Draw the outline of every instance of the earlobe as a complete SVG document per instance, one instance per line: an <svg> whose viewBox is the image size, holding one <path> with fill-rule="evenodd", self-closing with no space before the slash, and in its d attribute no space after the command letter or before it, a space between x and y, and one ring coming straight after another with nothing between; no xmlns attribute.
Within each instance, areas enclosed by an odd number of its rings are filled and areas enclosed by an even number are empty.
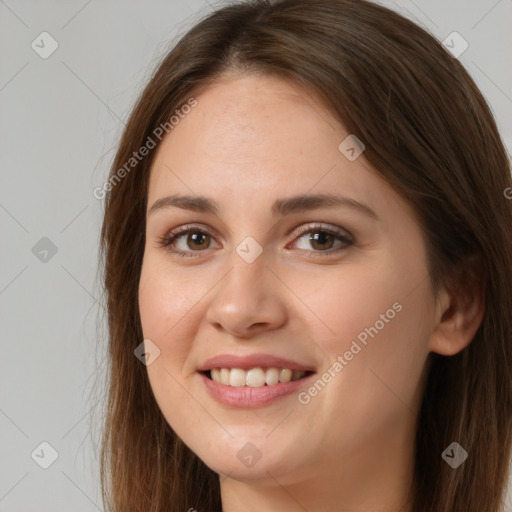
<svg viewBox="0 0 512 512"><path fill-rule="evenodd" d="M485 303L483 294L481 289L466 290L460 289L456 292L449 293L443 289L436 313L434 329L430 341L430 350L441 355L450 356L457 354L470 344L482 322L485 310Z"/></svg>

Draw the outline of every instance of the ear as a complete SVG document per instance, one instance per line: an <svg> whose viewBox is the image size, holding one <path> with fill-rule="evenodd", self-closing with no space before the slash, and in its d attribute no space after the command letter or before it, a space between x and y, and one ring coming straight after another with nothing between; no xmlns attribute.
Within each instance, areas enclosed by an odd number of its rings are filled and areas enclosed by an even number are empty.
<svg viewBox="0 0 512 512"><path fill-rule="evenodd" d="M436 305L434 331L431 337L429 347L432 352L447 356L455 355L470 344L482 322L485 311L484 279L481 271L482 267L478 264L480 260L473 258L467 261L466 273L458 272L456 277L452 276L450 290L444 288L439 295L439 299ZM469 273L467 267L471 267Z"/></svg>

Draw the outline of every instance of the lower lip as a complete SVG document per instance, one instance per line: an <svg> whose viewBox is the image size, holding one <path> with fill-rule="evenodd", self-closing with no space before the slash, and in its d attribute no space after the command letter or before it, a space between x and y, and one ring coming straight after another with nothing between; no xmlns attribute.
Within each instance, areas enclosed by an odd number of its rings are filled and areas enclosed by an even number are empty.
<svg viewBox="0 0 512 512"><path fill-rule="evenodd" d="M315 373L298 380L285 383L279 383L274 385L257 387L241 386L237 387L224 385L216 382L209 378L204 373L198 373L211 396L217 401L222 404L240 408L253 408L262 407L278 400L284 397L298 392L311 377L315 375Z"/></svg>

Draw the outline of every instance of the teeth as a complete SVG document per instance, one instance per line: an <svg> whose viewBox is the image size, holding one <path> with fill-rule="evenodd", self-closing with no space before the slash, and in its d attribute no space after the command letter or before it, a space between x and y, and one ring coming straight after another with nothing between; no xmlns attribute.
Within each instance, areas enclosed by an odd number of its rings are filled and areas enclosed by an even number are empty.
<svg viewBox="0 0 512 512"><path fill-rule="evenodd" d="M228 385L236 387L246 386L253 387L259 387L275 385L279 383L285 383L297 380L305 376L306 371L294 371L285 368L281 369L273 367L265 370L260 367L256 367L247 371L237 368L230 369L226 368L218 369L219 368L212 369L210 373L212 380L223 385Z"/></svg>
<svg viewBox="0 0 512 512"><path fill-rule="evenodd" d="M269 385L274 385L278 383L279 381L279 370L276 368L269 368L266 373L266 384Z"/></svg>
<svg viewBox="0 0 512 512"><path fill-rule="evenodd" d="M281 369L281 371L279 373L279 381L283 383L290 382L292 378L292 371L288 369Z"/></svg>
<svg viewBox="0 0 512 512"><path fill-rule="evenodd" d="M230 381L230 372L228 369L224 368L220 370L220 383L224 384L225 385L229 385Z"/></svg>
<svg viewBox="0 0 512 512"><path fill-rule="evenodd" d="M265 385L266 381L266 373L260 368L253 368L246 372L245 379L245 385L252 387L260 387Z"/></svg>
<svg viewBox="0 0 512 512"><path fill-rule="evenodd" d="M231 386L238 387L246 385L246 372L241 369L233 368L230 373L229 380Z"/></svg>

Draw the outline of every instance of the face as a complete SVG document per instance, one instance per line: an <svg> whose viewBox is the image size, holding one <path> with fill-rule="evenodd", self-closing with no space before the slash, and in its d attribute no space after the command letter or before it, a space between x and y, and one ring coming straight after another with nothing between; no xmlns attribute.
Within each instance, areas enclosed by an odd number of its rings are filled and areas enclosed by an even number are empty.
<svg viewBox="0 0 512 512"><path fill-rule="evenodd" d="M242 480L263 479L270 473L285 484L338 467L340 459L361 468L377 458L405 453L404 445L410 446L435 313L422 232L409 206L368 164L347 132L312 93L296 85L268 76L225 76L194 97L198 103L163 140L153 162L149 184L145 250L139 289L140 316L147 350L160 353L147 367L150 384L161 411L178 436L214 471ZM315 200L289 201L294 196L320 196ZM195 202L176 199L191 195ZM326 196L343 198L328 203Z"/></svg>

